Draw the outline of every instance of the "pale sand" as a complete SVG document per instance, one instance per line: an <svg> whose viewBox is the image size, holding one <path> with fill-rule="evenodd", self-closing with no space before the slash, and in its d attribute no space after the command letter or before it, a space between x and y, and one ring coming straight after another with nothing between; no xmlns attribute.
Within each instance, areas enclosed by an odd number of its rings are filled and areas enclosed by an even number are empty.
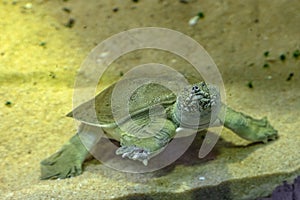
<svg viewBox="0 0 300 200"><path fill-rule="evenodd" d="M244 190L244 198L252 198L270 193L274 186L287 178L291 179L300 173L300 160L299 156L300 136L299 112L300 108L300 75L300 59L296 60L292 56L293 51L300 48L300 2L287 0L243 1L211 1L201 2L193 1L188 4L182 4L177 1L163 1L141 0L137 4L130 1L101 1L91 0L87 2L76 0L66 2L32 1L32 8L22 8L29 2L3 0L0 4L0 131L1 140L0 151L0 199L110 199L137 193L144 193L154 197L168 199L173 197L189 199L201 194L192 188L199 188L203 185L215 185L225 180L236 180L226 185L225 194L241 194L240 190ZM267 116L279 133L280 139L267 145L260 144L244 148L236 145L248 144L224 129L223 136L225 141L233 142L233 146L222 146L222 141L217 147L219 152L216 160L196 165L175 164L174 169L158 177L128 175L120 173L94 162L89 162L81 176L70 179L54 181L39 181L39 162L54 152L75 133L76 128L72 120L63 116L72 109L72 93L76 73L85 57L95 45L112 35L131 28L154 26L174 29L192 37L205 47L218 66L225 84L227 95L227 103L233 107L257 117ZM118 77L122 66L131 65L153 59L152 54L140 55L119 61L113 69L117 69L104 80L105 85ZM188 20L201 10L206 16L193 27L188 26ZM266 59L263 55L265 51L270 51L270 68L263 68ZM76 20L73 28L69 29L64 26L71 16ZM172 63L169 57L162 56L154 59L170 65ZM287 55L285 62L280 61L278 56L283 53ZM249 80L254 84L253 90L246 87ZM285 81L291 72L295 73L291 81ZM63 6L71 9L70 15L62 10ZM199 176L205 176L207 181L199 182ZM269 181L275 180L269 185L263 181ZM5 105L7 101L12 102L11 106ZM46 46L41 46L40 42L46 42ZM258 176L264 177L260 179L250 178ZM118 6L118 12L111 11ZM247 196L249 191L253 191L251 196ZM260 187L264 192L255 190Z"/></svg>

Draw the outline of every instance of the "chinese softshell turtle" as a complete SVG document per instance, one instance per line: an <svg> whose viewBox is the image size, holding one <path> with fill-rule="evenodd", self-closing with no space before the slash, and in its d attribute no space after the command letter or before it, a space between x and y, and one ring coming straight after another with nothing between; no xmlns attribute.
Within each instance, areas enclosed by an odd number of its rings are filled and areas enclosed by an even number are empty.
<svg viewBox="0 0 300 200"><path fill-rule="evenodd" d="M175 136L177 130L183 127L195 126L194 119L198 118L196 125L198 130L208 128L210 122L217 122L214 124L224 124L224 126L244 139L255 142L265 142L277 138L277 131L273 128L265 117L261 119L255 119L240 112L235 111L231 108L223 104L220 100L220 94L217 87L211 85L204 82L200 82L184 88L183 91L176 96L172 91L165 87L155 83L151 83L143 85L134 92L128 103L130 116L123 117L120 123L116 123L113 116L111 105L111 98L115 83L100 93L93 99L80 105L67 115L81 122L78 132L57 152L52 155L41 162L41 179L47 179L64 178L76 176L82 173L82 164L89 155L89 152L96 143L94 134L89 127L101 127L108 136L108 137L120 142L120 148L117 149L116 154L128 159L139 161L146 165L152 157L162 151ZM212 109L216 110L225 109L225 117L222 123L218 123L219 119L217 114L212 114ZM89 116L88 112L92 107L94 101L95 103L96 119ZM119 126L120 124L125 127L127 131L123 131ZM151 108L151 117L148 113ZM159 109L156 110L157 105L160 105ZM163 121L163 126L159 128L155 126L161 126ZM85 140L85 146L81 141Z"/></svg>

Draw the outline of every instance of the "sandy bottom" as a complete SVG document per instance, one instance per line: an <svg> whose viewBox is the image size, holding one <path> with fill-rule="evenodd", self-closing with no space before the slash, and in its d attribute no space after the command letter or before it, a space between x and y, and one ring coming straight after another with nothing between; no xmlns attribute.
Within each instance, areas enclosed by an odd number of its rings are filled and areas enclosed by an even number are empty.
<svg viewBox="0 0 300 200"><path fill-rule="evenodd" d="M72 109L72 98L75 78L81 64L92 48L105 39L119 32L133 28L150 26L170 28L182 32L199 42L209 53L219 68L225 85L227 103L233 107L257 117L267 116L279 133L279 140L258 148L251 146L250 154L244 146L246 142L224 130L223 139L237 145L226 148L219 145L224 156L211 163L204 170L212 166L218 171L225 167L231 178L238 179L248 176L261 176L271 174L298 173L300 169L299 149L300 145L300 119L299 115L300 105L300 56L297 60L293 54L300 46L300 2L286 0L244 1L240 2L232 0L226 1L219 0L202 2L192 1L186 4L171 0L142 0L137 2L131 1L103 1L91 0L86 3L80 0L64 1L13 1L3 0L0 4L0 126L0 199L113 199L133 193L182 193L195 187L195 174L201 176L202 172L192 166L177 165L171 172L159 177L136 180L129 175L120 173L95 162L88 163L85 167L85 172L80 176L72 179L53 181L40 181L39 162L60 148L77 130L73 120L64 116ZM112 66L103 79L102 87L115 80L131 66L151 61L172 65L185 72L184 61L165 53L140 52L122 57ZM206 16L193 27L188 25L188 20L200 11ZM210 181L214 184L221 182L212 174ZM187 174L179 174L181 169ZM75 19L74 25L69 19ZM240 169L245 169L247 176ZM269 52L267 58L264 52Z"/></svg>

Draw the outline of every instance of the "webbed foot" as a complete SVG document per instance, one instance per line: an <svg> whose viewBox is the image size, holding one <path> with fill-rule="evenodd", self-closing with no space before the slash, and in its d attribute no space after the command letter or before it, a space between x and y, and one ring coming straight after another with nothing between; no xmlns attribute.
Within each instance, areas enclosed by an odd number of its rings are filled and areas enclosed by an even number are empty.
<svg viewBox="0 0 300 200"><path fill-rule="evenodd" d="M81 142L79 138L76 134L76 136L72 137L68 143L63 146L60 150L49 157L41 161L41 177L40 177L42 180L47 179L61 179L73 177L81 174L82 172L82 164L88 154L88 152Z"/></svg>
<svg viewBox="0 0 300 200"><path fill-rule="evenodd" d="M146 166L148 165L148 161L150 158L150 153L149 151L142 148L141 148L134 146L122 146L116 150L116 155L122 155L123 158L127 158L126 157L133 160L137 160L140 161Z"/></svg>

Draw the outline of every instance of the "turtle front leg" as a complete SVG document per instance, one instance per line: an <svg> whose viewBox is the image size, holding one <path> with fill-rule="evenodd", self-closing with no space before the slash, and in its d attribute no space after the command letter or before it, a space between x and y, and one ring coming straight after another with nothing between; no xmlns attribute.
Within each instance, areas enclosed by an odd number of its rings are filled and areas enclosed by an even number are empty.
<svg viewBox="0 0 300 200"><path fill-rule="evenodd" d="M148 165L148 161L154 156L163 151L169 142L174 136L176 132L176 128L173 122L163 119L157 119L155 123L151 125L151 123L148 128L144 127L137 131L139 133L121 133L121 142L120 140L121 147L117 149L116 154L118 155L122 155L123 158L128 158L133 160L137 160L141 162L146 166ZM157 132L153 131L157 122L165 122L163 128ZM139 137L142 135L144 137Z"/></svg>
<svg viewBox="0 0 300 200"><path fill-rule="evenodd" d="M82 174L82 165L85 159L90 155L89 152L94 145L97 141L98 132L92 129L94 128L88 125L82 124L79 129L79 132L70 139L67 143L63 145L61 149L49 157L41 161L41 179L62 179L76 176Z"/></svg>
<svg viewBox="0 0 300 200"><path fill-rule="evenodd" d="M243 113L235 111L229 107L227 106L226 105L226 109L224 125L227 128L231 130L239 136L247 140L255 142L262 142L266 143L270 140L274 140L278 137L277 130L274 129L269 122L266 117L265 117L261 119L255 119Z"/></svg>

